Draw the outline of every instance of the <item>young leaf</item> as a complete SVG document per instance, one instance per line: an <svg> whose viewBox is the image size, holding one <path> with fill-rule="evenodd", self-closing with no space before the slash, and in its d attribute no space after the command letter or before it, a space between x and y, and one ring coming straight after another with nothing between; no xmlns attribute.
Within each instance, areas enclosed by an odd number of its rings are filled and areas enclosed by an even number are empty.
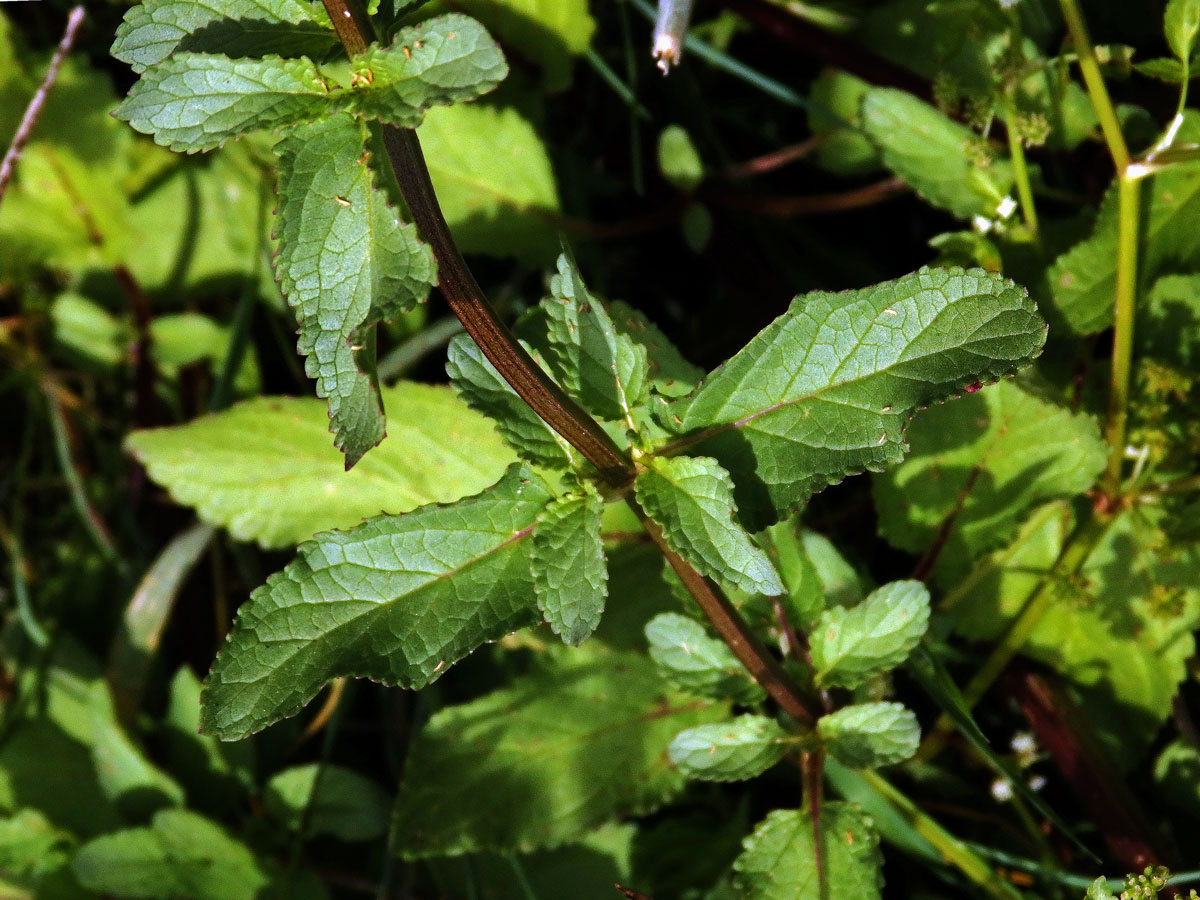
<svg viewBox="0 0 1200 900"><path fill-rule="evenodd" d="M1180 163L1144 179L1142 190L1141 236L1139 258L1139 284L1145 288L1162 274L1190 271L1200 267L1200 231L1190 227L1200 214L1200 165ZM1102 200L1093 235L1057 258L1048 275L1054 306L1067 325L1077 334L1091 334L1107 328L1112 322L1116 277L1119 217L1117 187L1114 182ZM1200 113L1188 109L1176 138L1178 144L1200 143Z"/></svg>
<svg viewBox="0 0 1200 900"><path fill-rule="evenodd" d="M601 303L588 294L573 259L565 252L558 260L558 274L551 280L551 296L542 303L548 322L548 341L564 388L588 410L604 419L629 419L633 409L646 400L648 371L646 349L618 331Z"/></svg>
<svg viewBox="0 0 1200 900"><path fill-rule="evenodd" d="M635 482L636 497L650 518L660 526L669 545L704 574L748 592L774 596L783 593L783 586L768 556L753 543L738 522L732 484L728 473L711 457L681 457L653 458Z"/></svg>
<svg viewBox="0 0 1200 900"><path fill-rule="evenodd" d="M1200 31L1200 0L1169 0L1164 13L1164 32L1168 44L1178 59L1186 65L1189 61Z"/></svg>
<svg viewBox="0 0 1200 900"><path fill-rule="evenodd" d="M765 699L765 691L749 677L745 669L724 642L709 635L701 623L678 613L661 613L644 626L650 656L665 677L680 688L704 696L732 699L744 705L752 705Z"/></svg>
<svg viewBox="0 0 1200 900"><path fill-rule="evenodd" d="M288 59L272 56L259 59L230 59L223 56L179 53L144 74L113 114L136 130L154 137L155 142L177 151L208 150L242 134L316 120L334 108L330 86L317 67L308 58Z"/></svg>
<svg viewBox="0 0 1200 900"><path fill-rule="evenodd" d="M172 809L157 813L149 827L127 829L97 837L79 849L72 863L73 872L83 886L98 893L121 897L187 897L196 900L254 900L270 883L269 875L247 847L215 823L190 811Z"/></svg>
<svg viewBox="0 0 1200 900"><path fill-rule="evenodd" d="M896 89L872 88L862 98L862 129L881 150L884 164L913 187L928 202L964 219L980 216L989 219L996 218L999 205L1006 197L1013 181L1011 167L1007 162L994 161L985 168L973 161L967 151L970 142L977 139L975 133L910 94Z"/></svg>
<svg viewBox="0 0 1200 900"><path fill-rule="evenodd" d="M225 54L230 57L271 55L319 57L338 43L327 16L319 6L299 0L146 0L127 10L111 49L113 57L129 64L138 75L172 55L176 50Z"/></svg>
<svg viewBox="0 0 1200 900"><path fill-rule="evenodd" d="M280 241L277 269L282 290L296 312L300 331L298 351L306 357L306 371L317 380L317 395L328 398L331 427L349 469L384 436L385 419L374 371L374 337L368 326L413 308L436 282L436 268L430 249L418 240L414 226L402 224L381 193L375 191L365 149L367 126L343 114L294 129L276 148L280 161L278 237Z"/></svg>
<svg viewBox="0 0 1200 900"><path fill-rule="evenodd" d="M903 662L925 633L930 613L929 592L919 581L897 581L885 585L872 592L859 604L850 608L835 606L824 611L810 637L812 658L818 683L854 688L874 674L886 672Z"/></svg>
<svg viewBox="0 0 1200 900"><path fill-rule="evenodd" d="M762 821L744 843L744 851L734 863L735 881L739 897L749 900L824 900L814 839L813 820L808 810L775 809ZM822 805L820 819L821 855L829 889L828 900L879 900L883 884L881 855L878 846L879 840L870 819L855 806L847 803L829 802Z"/></svg>
<svg viewBox="0 0 1200 900"><path fill-rule="evenodd" d="M529 563L529 540L536 518L552 497L544 482L523 466L515 464L493 489L450 506L427 506L402 516L379 516L347 531L324 534L299 547L299 558L267 581L240 610L235 626L204 687L202 724L206 732L228 739L241 738L297 711L330 679L343 675L367 677L387 684L418 688L436 679L448 666L481 645L537 620Z"/></svg>
<svg viewBox="0 0 1200 900"><path fill-rule="evenodd" d="M845 765L854 768L874 768L901 762L912 757L919 745L920 731L915 715L901 704L888 702L874 702L847 706L817 720L817 730L829 753Z"/></svg>
<svg viewBox="0 0 1200 900"><path fill-rule="evenodd" d="M431 106L447 106L457 102L474 99L491 90L507 75L508 69L500 49L485 29L475 20L463 15L444 15L399 30L388 47L373 46L364 54L353 61L355 84L350 109L356 113L404 127L415 128L421 123L425 110Z"/></svg>
<svg viewBox="0 0 1200 900"><path fill-rule="evenodd" d="M1039 352L1046 336L1044 324L1026 292L1007 279L983 270L925 269L892 282L842 294L816 293L796 298L791 307L705 382L692 400L673 405L684 437L671 447L714 457L733 475L741 518L751 531L758 531L792 511L813 492L865 469L878 471L900 461L904 455L903 428L916 409L952 396L981 381L993 381L1026 365Z"/></svg>
<svg viewBox="0 0 1200 900"><path fill-rule="evenodd" d="M326 763L309 763L281 770L268 781L263 796L263 805L268 815L277 822L307 838L320 834L328 834L345 841L370 841L386 833L391 809L391 797L378 783L347 767Z"/></svg>
<svg viewBox="0 0 1200 900"><path fill-rule="evenodd" d="M727 722L702 725L681 732L673 738L668 748L669 757L689 777L707 781L741 781L755 777L776 764L787 751L789 736L772 718L755 715L741 715Z"/></svg>
<svg viewBox="0 0 1200 900"><path fill-rule="evenodd" d="M493 419L497 430L522 457L536 464L552 468L568 468L572 462L572 453L569 446L517 395L469 336L457 335L449 344L446 370L452 384L472 409Z"/></svg>
<svg viewBox="0 0 1200 900"><path fill-rule="evenodd" d="M351 527L379 513L397 514L431 503L448 503L493 485L517 457L496 433L492 423L472 410L447 387L404 382L381 391L386 406L399 412L389 425L390 438L347 473L340 453L329 443L326 404L314 398L262 397L244 401L224 411L177 426L133 432L124 445L178 504L194 507L203 520L228 529L233 537L272 549L292 547L321 531Z"/></svg>
<svg viewBox="0 0 1200 900"><path fill-rule="evenodd" d="M687 361L661 330L640 311L621 301L614 301L608 305L608 312L617 331L627 336L646 349L650 383L653 388L660 396L674 398L688 395L696 387L704 373L700 368Z"/></svg>
<svg viewBox="0 0 1200 900"><path fill-rule="evenodd" d="M1094 416L1085 412L1074 412L1018 381L1003 381L955 402L929 410L911 425L907 436L914 450L902 465L873 478L881 534L895 546L919 554L937 538L944 541L938 567L939 580L956 581L964 575L971 559L1009 541L1029 511L1051 498L1076 496L1091 486L1106 464L1107 449Z"/></svg>
<svg viewBox="0 0 1200 900"><path fill-rule="evenodd" d="M604 502L593 488L580 495L567 495L553 501L538 518L533 540L531 562L538 607L552 628L567 644L579 646L599 625L607 594L608 572L601 539L601 518Z"/></svg>
<svg viewBox="0 0 1200 900"><path fill-rule="evenodd" d="M486 849L523 852L570 842L615 816L647 814L680 792L685 781L663 750L679 730L727 716L724 704L696 700L671 692L657 675L651 662L639 654L583 650L567 652L504 688L465 705L449 707L435 714L413 745L396 807L399 852L410 858L467 853Z"/></svg>

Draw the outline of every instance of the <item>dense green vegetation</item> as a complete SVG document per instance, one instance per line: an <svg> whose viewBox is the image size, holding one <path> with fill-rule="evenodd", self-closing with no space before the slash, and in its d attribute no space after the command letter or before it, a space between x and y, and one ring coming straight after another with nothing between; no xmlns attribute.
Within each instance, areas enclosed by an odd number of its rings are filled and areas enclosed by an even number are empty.
<svg viewBox="0 0 1200 900"><path fill-rule="evenodd" d="M1200 435L1193 412L1200 376L1200 120L1187 91L1200 62L1200 0L1132 4L1108 0L734 0L699 5L681 58L664 79L650 54L654 11L644 0L372 0L155 0L67 9L50 1L0 7L0 132L14 147L0 170L0 390L12 424L1 431L0 898L578 898L802 900L973 896L1156 900L1200 880L1200 664Z"/></svg>

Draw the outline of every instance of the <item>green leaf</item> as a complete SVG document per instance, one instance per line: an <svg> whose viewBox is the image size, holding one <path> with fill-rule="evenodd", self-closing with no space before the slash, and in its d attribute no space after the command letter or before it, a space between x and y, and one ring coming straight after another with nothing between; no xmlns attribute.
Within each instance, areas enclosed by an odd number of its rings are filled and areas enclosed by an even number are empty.
<svg viewBox="0 0 1200 900"><path fill-rule="evenodd" d="M588 50L596 26L588 7L588 0L460 0L453 5L479 18L505 47L537 64L542 71L547 89L556 90L569 86L573 58Z"/></svg>
<svg viewBox="0 0 1200 900"><path fill-rule="evenodd" d="M148 70L113 114L141 133L153 135L155 142L177 151L191 152L216 148L229 139L253 131L274 129L320 118L335 107L330 85L317 67L308 58L286 59L271 55L262 59L237 59L184 52Z"/></svg>
<svg viewBox="0 0 1200 900"><path fill-rule="evenodd" d="M262 397L244 401L222 412L195 419L187 424L132 433L124 444L156 482L166 487L177 504L193 507L204 521L226 528L237 540L255 540L268 549L294 546L317 532L350 527L378 513L398 514L426 504L451 502L495 483L515 457L486 419L470 410L448 387L402 382L381 392L386 405L395 411L389 430L392 438L346 473L341 454L329 444L326 405L314 398Z"/></svg>
<svg viewBox="0 0 1200 900"><path fill-rule="evenodd" d="M682 731L671 740L668 750L671 760L689 777L707 781L741 781L755 777L775 765L786 753L791 738L773 719L756 715L741 715L727 722L706 724Z"/></svg>
<svg viewBox="0 0 1200 900"><path fill-rule="evenodd" d="M0 874L0 888L9 887L9 880L15 878L36 880L67 862L73 841L70 834L55 827L40 811L33 809L21 809L11 816L0 819Z"/></svg>
<svg viewBox="0 0 1200 900"><path fill-rule="evenodd" d="M1147 290L1160 275L1200 269L1200 231L1190 226L1200 215L1200 165L1180 163L1143 179L1141 190L1141 233L1139 241L1139 292ZM1116 279L1118 208L1117 186L1115 181L1103 198L1093 235L1075 246L1056 260L1048 275L1055 309L1069 328L1078 334L1090 334L1103 330L1112 324ZM1176 138L1178 144L1200 143L1200 113L1188 109Z"/></svg>
<svg viewBox="0 0 1200 900"><path fill-rule="evenodd" d="M114 832L94 839L79 849L72 863L74 874L85 887L98 892L129 898L163 898L187 897L196 900L255 900L269 883L269 878L251 852L219 826L203 817L184 810L164 810L155 815L151 826Z"/></svg>
<svg viewBox="0 0 1200 900"><path fill-rule="evenodd" d="M783 592L782 582L766 554L753 543L738 522L730 475L711 457L682 457L654 458L635 481L635 496L651 519L660 526L669 545L703 574L748 592L776 596Z"/></svg>
<svg viewBox="0 0 1200 900"><path fill-rule="evenodd" d="M231 57L273 55L318 57L338 44L326 14L316 5L298 0L145 0L126 12L111 49L113 57L129 64L139 74L178 51L219 52Z"/></svg>
<svg viewBox="0 0 1200 900"><path fill-rule="evenodd" d="M682 191L693 191L704 178L704 166L699 154L687 131L678 125L670 125L661 132L658 143L658 160L660 170L667 181Z"/></svg>
<svg viewBox="0 0 1200 900"><path fill-rule="evenodd" d="M793 518L777 523L758 536L774 566L781 576L785 589L780 601L789 621L803 632L809 632L826 604L826 588L821 576L806 547L803 530Z"/></svg>
<svg viewBox="0 0 1200 900"><path fill-rule="evenodd" d="M1134 70L1142 74L1168 83L1179 84L1185 80L1185 73L1181 62L1177 59L1165 57L1146 60L1133 65ZM1188 79L1200 76L1200 72L1192 72L1188 71Z"/></svg>
<svg viewBox="0 0 1200 900"><path fill-rule="evenodd" d="M444 15L398 31L388 47L373 46L353 61L354 82L352 111L403 127L415 128L421 123L425 110L431 106L448 106L457 102L474 99L491 90L507 75L508 69L501 51L489 34L477 21L462 15Z"/></svg>
<svg viewBox="0 0 1200 900"><path fill-rule="evenodd" d="M1085 900L1117 900L1109 886L1108 879L1103 876L1099 876L1088 888L1085 896Z"/></svg>
<svg viewBox="0 0 1200 900"><path fill-rule="evenodd" d="M647 350L617 330L601 303L587 292L569 250L558 258L558 275L551 280L551 296L542 302L548 321L548 341L564 388L589 411L602 418L631 420L633 408L645 402L648 386Z"/></svg>
<svg viewBox="0 0 1200 900"><path fill-rule="evenodd" d="M994 220L1013 183L1011 164L996 160L984 168L974 161L967 149L979 139L975 133L908 93L896 89L874 88L865 93L862 103L862 128L881 151L884 164L913 187L926 201L965 220L978 216Z"/></svg>
<svg viewBox="0 0 1200 900"><path fill-rule="evenodd" d="M704 373L700 368L688 362L660 329L638 310L619 300L608 304L608 313L616 330L646 348L650 382L655 392L664 397L678 397L687 395L696 387Z"/></svg>
<svg viewBox="0 0 1200 900"><path fill-rule="evenodd" d="M442 210L463 252L515 257L540 266L552 258L559 248L555 223L559 210L557 185L547 152L534 127L514 109L462 103L452 107L430 109L418 132Z"/></svg>
<svg viewBox="0 0 1200 900"><path fill-rule="evenodd" d="M835 606L824 611L810 637L812 658L818 683L854 688L873 675L888 671L903 662L925 633L930 613L929 591L919 581L897 581L885 585L872 592L859 604L850 608Z"/></svg>
<svg viewBox="0 0 1200 900"><path fill-rule="evenodd" d="M533 540L531 561L538 606L552 630L568 644L577 646L589 637L599 624L607 595L608 573L601 538L601 516L604 504L598 493L592 488L581 495L566 495L553 501L538 518Z"/></svg>
<svg viewBox="0 0 1200 900"><path fill-rule="evenodd" d="M727 645L722 641L709 635L701 623L678 613L661 613L650 620L644 627L650 656L664 676L681 689L704 696L732 699L744 705L753 705L766 699L765 691L752 679Z"/></svg>
<svg viewBox="0 0 1200 900"><path fill-rule="evenodd" d="M305 838L321 834L328 834L345 841L370 841L386 833L391 810L391 797L375 781L341 765L309 763L284 769L273 776L266 785L263 801L267 813L290 830L299 833L303 827Z"/></svg>
<svg viewBox="0 0 1200 900"><path fill-rule="evenodd" d="M537 516L552 497L545 483L523 466L514 465L494 488L451 506L426 506L406 515L377 517L347 531L324 534L300 546L298 559L268 580L240 610L235 626L204 687L202 721L204 730L224 739L240 738L298 711L332 677L351 675L411 688L420 688L483 643L537 621L527 543Z"/></svg>
<svg viewBox="0 0 1200 900"><path fill-rule="evenodd" d="M449 344L446 369L452 384L472 409L493 419L497 430L522 457L536 464L552 468L568 468L571 464L573 455L569 446L512 389L469 336L457 335Z"/></svg>
<svg viewBox="0 0 1200 900"><path fill-rule="evenodd" d="M1078 576L1059 586L1057 595L1026 641L1021 652L1057 670L1075 685L1085 713L1117 765L1126 770L1139 760L1166 718L1195 646L1192 631L1200 622L1200 553L1194 545L1171 546L1161 530L1166 513L1150 504L1117 515L1086 560ZM1033 516L1011 546L986 559L971 579L970 602L955 607L958 633L972 640L995 640L1006 631L1061 553L1071 520L1061 504L1052 504Z"/></svg>
<svg viewBox="0 0 1200 900"><path fill-rule="evenodd" d="M400 811L397 826L400 853L409 858L467 853L485 849L523 852L571 841L613 817L649 813L681 791L685 781L664 752L669 740L682 729L726 716L724 705L683 697L669 690L658 677L651 662L638 654L581 650L565 653L505 688L477 700L437 712L412 747L396 808Z"/></svg>
<svg viewBox="0 0 1200 900"><path fill-rule="evenodd" d="M1022 381L1002 381L956 402L931 409L915 421L907 433L913 452L901 465L874 478L874 493L882 535L893 545L913 553L922 553L936 540L944 541L936 570L941 583L955 583L964 576L971 560L1009 541L1030 510L1052 498L1074 496L1087 490L1106 466L1107 448L1094 417L1086 412L1074 412Z"/></svg>
<svg viewBox="0 0 1200 900"><path fill-rule="evenodd" d="M295 129L275 147L281 161L277 269L283 293L296 312L300 331L298 351L306 357L306 372L317 381L317 395L328 398L332 432L349 468L384 437L385 419L374 371L374 337L368 326L412 309L436 282L436 267L430 249L418 240L414 226L402 224L382 193L375 191L365 149L367 127L342 114Z"/></svg>
<svg viewBox="0 0 1200 900"><path fill-rule="evenodd" d="M1168 44L1178 59L1186 65L1190 59L1200 31L1200 0L1169 0L1164 13L1164 33Z"/></svg>
<svg viewBox="0 0 1200 900"><path fill-rule="evenodd" d="M842 70L827 68L813 82L810 91L810 100L813 105L808 111L808 124L814 135L822 135L822 140L813 152L813 158L821 168L838 175L853 177L877 173L881 169L880 152L861 129L861 117L862 99L871 87L869 83Z"/></svg>
<svg viewBox="0 0 1200 900"><path fill-rule="evenodd" d="M751 531L760 530L792 511L813 492L867 468L877 472L903 459L903 429L916 410L961 393L978 382L995 380L1026 365L1041 350L1046 328L1026 292L1002 277L981 270L929 269L856 292L805 294L704 383L693 399L673 406L685 437L671 447L714 457L733 475L741 518Z"/></svg>
<svg viewBox="0 0 1200 900"><path fill-rule="evenodd" d="M821 892L812 818L807 810L773 810L744 842L744 851L734 863L735 885L744 900L879 900L883 884L878 838L870 819L855 806L831 801L822 805L820 826L822 858L828 882L828 895Z"/></svg>
<svg viewBox="0 0 1200 900"><path fill-rule="evenodd" d="M817 724L817 731L829 753L844 764L853 768L875 768L901 762L915 755L920 739L920 729L915 715L901 704L888 702L873 702L847 706L820 718Z"/></svg>

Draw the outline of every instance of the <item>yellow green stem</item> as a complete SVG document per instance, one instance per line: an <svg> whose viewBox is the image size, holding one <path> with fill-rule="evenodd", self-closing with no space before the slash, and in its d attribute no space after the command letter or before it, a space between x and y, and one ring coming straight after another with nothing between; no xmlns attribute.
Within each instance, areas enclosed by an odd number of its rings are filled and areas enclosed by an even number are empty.
<svg viewBox="0 0 1200 900"><path fill-rule="evenodd" d="M1118 177L1118 249L1111 384L1106 436L1109 447L1109 458L1103 485L1108 496L1116 496L1121 488L1123 462L1125 458L1128 405L1132 366L1132 354L1137 280L1140 191L1141 181L1122 173Z"/></svg>
<svg viewBox="0 0 1200 900"><path fill-rule="evenodd" d="M1015 182L1023 218L1035 245L1040 248L1041 244L1039 225L1023 143L1017 129L1015 109L1011 102L1006 102L1004 110L1005 122Z"/></svg>
<svg viewBox="0 0 1200 900"><path fill-rule="evenodd" d="M1130 162L1130 155L1117 117L1101 73L1098 61L1084 22L1077 0L1060 0L1064 18L1074 45L1085 84L1098 117L1103 134L1119 174L1123 172Z"/></svg>

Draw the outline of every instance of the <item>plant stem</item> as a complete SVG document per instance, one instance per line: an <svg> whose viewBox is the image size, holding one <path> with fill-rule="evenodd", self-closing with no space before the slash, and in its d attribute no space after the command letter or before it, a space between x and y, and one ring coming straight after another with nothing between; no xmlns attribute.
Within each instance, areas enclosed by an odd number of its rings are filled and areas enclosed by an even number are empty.
<svg viewBox="0 0 1200 900"><path fill-rule="evenodd" d="M462 257L446 223L437 200L416 132L410 129L384 128L384 142L399 184L421 236L432 246L439 270L439 287L457 318L504 379L539 416L596 467L609 485L619 488L629 485L637 471L611 437L538 366L496 315Z"/></svg>
<svg viewBox="0 0 1200 900"><path fill-rule="evenodd" d="M718 634L749 672L786 713L802 725L812 727L814 719L799 688L779 663L769 652L725 596L668 545L662 530L635 502L627 500L650 536L709 620Z"/></svg>
<svg viewBox="0 0 1200 900"><path fill-rule="evenodd" d="M1122 173L1129 164L1130 156L1121 128L1101 73L1096 55L1085 25L1077 0L1060 0L1065 22L1074 45L1084 80L1110 153L1118 172Z"/></svg>
<svg viewBox="0 0 1200 900"><path fill-rule="evenodd" d="M1030 178L1023 144L1017 130L1016 111L1011 101L1006 101L1004 105L1005 126L1007 134L1014 177L1023 218L1035 245L1040 251L1041 247L1040 230Z"/></svg>
<svg viewBox="0 0 1200 900"><path fill-rule="evenodd" d="M1131 169L1132 160L1104 81L1077 0L1059 0L1075 48L1083 77L1117 173L1119 198L1118 243L1112 374L1106 436L1109 446L1109 461L1102 484L1108 496L1116 496L1120 488L1122 464L1124 460L1137 272L1140 186Z"/></svg>
<svg viewBox="0 0 1200 900"><path fill-rule="evenodd" d="M70 52L85 16L85 8L81 5L73 8L69 14L63 35L55 51L42 81L26 109L16 133L0 165L0 200L3 196L14 173L21 153L31 136L64 61Z"/></svg>
<svg viewBox="0 0 1200 900"><path fill-rule="evenodd" d="M440 208L415 130L390 127L384 128L383 139L400 188L421 236L431 245L439 270L439 286L456 317L508 384L552 428L584 456L614 488L626 489L638 472L633 463L606 432L543 371L498 318L460 253ZM718 633L750 673L784 711L803 726L812 726L814 719L800 689L752 631L727 598L719 590L669 547L660 528L627 496L632 509ZM342 44L350 55L365 50L366 40L345 0L322 0L333 23L354 23L354 37Z"/></svg>
<svg viewBox="0 0 1200 900"><path fill-rule="evenodd" d="M1137 269L1137 252L1139 224L1140 181L1122 173L1118 180L1119 215L1118 220L1118 251L1114 321L1114 340L1109 407L1105 438L1109 445L1109 459L1103 482L1106 494L1116 497L1121 485L1122 464L1125 458L1128 402L1131 376Z"/></svg>
<svg viewBox="0 0 1200 900"><path fill-rule="evenodd" d="M991 866L970 848L967 844L948 832L937 822L926 814L911 800L873 770L863 770L858 773L869 786L888 801L916 832L936 848L946 862L954 866L982 890L996 900L1020 900L1021 894L995 874Z"/></svg>

